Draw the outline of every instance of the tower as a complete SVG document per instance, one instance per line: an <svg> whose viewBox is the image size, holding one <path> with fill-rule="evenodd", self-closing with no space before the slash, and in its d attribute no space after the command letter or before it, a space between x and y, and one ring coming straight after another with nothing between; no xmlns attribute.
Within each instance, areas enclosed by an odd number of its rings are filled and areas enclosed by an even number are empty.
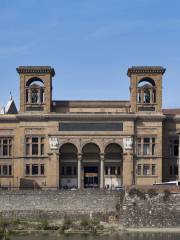
<svg viewBox="0 0 180 240"><path fill-rule="evenodd" d="M54 69L49 66L21 66L16 69L20 76L20 111L21 113L28 112L38 112L47 113L51 112L52 94L52 77L54 77L55 73Z"/></svg>
<svg viewBox="0 0 180 240"><path fill-rule="evenodd" d="M130 78L130 84L131 106L131 112L151 112L158 113L162 112L162 76L164 73L166 69L160 66L148 66L138 67L134 66L130 68L129 67L127 74Z"/></svg>

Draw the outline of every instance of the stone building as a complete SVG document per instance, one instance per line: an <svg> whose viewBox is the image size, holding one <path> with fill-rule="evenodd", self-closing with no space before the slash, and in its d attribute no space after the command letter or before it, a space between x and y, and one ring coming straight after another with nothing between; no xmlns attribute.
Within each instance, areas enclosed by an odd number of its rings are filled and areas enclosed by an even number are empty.
<svg viewBox="0 0 180 240"><path fill-rule="evenodd" d="M15 187L67 188L72 187L85 188L89 187L110 188L123 185L151 185L156 182L174 180L178 178L179 145L180 117L180 109L162 109L162 79L165 69L157 66L143 67L130 67L127 72L130 79L130 101L52 101L52 80L55 74L54 69L48 66L22 66L16 69L20 77L20 108L18 112L11 96L6 107L1 109L0 113L0 186L5 187Z"/></svg>

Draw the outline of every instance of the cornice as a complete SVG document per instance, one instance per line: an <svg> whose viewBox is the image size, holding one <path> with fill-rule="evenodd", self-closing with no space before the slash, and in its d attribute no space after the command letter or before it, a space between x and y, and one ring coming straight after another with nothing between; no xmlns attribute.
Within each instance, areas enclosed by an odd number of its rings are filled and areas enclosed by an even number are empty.
<svg viewBox="0 0 180 240"><path fill-rule="evenodd" d="M53 67L52 69L50 66L20 66L17 68L16 69L19 74L34 73L32 74L36 73L34 74L50 73L52 77L55 75L55 71Z"/></svg>
<svg viewBox="0 0 180 240"><path fill-rule="evenodd" d="M141 74L143 73L150 74L154 73L152 74L164 74L166 70L166 69L161 66L133 66L130 68L128 68L127 74L130 78L132 74Z"/></svg>

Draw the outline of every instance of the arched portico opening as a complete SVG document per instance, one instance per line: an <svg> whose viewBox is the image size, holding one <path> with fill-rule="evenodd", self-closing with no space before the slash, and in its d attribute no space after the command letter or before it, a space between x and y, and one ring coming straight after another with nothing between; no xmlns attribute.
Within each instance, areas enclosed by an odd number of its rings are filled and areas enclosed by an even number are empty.
<svg viewBox="0 0 180 240"><path fill-rule="evenodd" d="M113 188L117 187L122 186L122 182L123 164L123 150L121 146L115 143L111 143L105 148L104 155L105 162L104 165L105 169L104 174L105 172L104 180L104 184L106 188Z"/></svg>
<svg viewBox="0 0 180 240"><path fill-rule="evenodd" d="M84 187L87 188L94 188L99 187L100 181L100 150L98 146L94 143L89 143L85 145L82 150L82 159L83 173Z"/></svg>
<svg viewBox="0 0 180 240"><path fill-rule="evenodd" d="M76 146L70 143L66 143L62 145L60 149L60 155L59 160L60 158L60 162L59 166L60 166L59 172L60 178L60 182L59 184L60 188L70 188L77 187L77 151L78 153Z"/></svg>

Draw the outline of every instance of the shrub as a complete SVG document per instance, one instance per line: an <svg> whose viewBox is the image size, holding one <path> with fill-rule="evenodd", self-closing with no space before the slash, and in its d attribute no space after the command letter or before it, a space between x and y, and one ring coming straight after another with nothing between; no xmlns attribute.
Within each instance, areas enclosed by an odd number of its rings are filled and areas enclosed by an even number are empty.
<svg viewBox="0 0 180 240"><path fill-rule="evenodd" d="M99 219L95 219L95 218L91 220L90 223L91 225L98 226L100 223Z"/></svg>
<svg viewBox="0 0 180 240"><path fill-rule="evenodd" d="M47 220L45 219L43 220L42 220L41 224L41 228L44 230L48 230L49 228L49 224Z"/></svg>
<svg viewBox="0 0 180 240"><path fill-rule="evenodd" d="M150 198L152 198L158 195L157 191L156 190L152 188L153 189L149 189L147 192Z"/></svg>
<svg viewBox="0 0 180 240"><path fill-rule="evenodd" d="M137 196L141 199L146 199L146 197L145 192L135 188L131 188L128 193L131 198L132 198L136 195Z"/></svg>
<svg viewBox="0 0 180 240"><path fill-rule="evenodd" d="M68 226L68 227L72 225L72 220L68 218L65 218L64 221L64 225Z"/></svg>
<svg viewBox="0 0 180 240"><path fill-rule="evenodd" d="M84 228L86 228L90 226L90 221L87 219L82 219L80 223L80 225Z"/></svg>
<svg viewBox="0 0 180 240"><path fill-rule="evenodd" d="M165 189L164 192L163 200L166 201L169 199L170 195L170 191L167 189Z"/></svg>

